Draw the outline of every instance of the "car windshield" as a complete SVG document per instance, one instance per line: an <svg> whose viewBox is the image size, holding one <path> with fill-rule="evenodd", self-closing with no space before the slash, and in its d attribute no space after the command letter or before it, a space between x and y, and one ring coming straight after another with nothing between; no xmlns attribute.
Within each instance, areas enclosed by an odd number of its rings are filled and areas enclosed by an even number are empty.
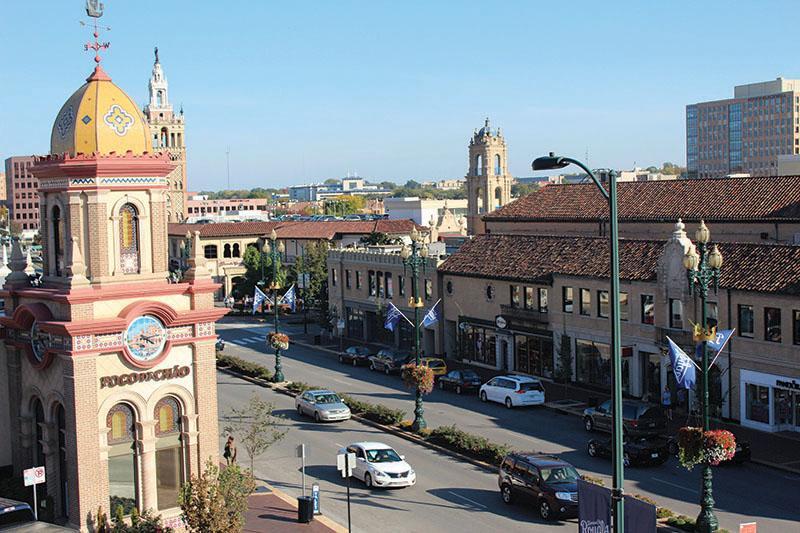
<svg viewBox="0 0 800 533"><path fill-rule="evenodd" d="M427 365L431 368L440 368L445 366L444 362L440 361L429 361Z"/></svg>
<svg viewBox="0 0 800 533"><path fill-rule="evenodd" d="M320 394L315 396L315 402L319 404L325 404L340 403L341 399L336 394L332 393L326 394Z"/></svg>
<svg viewBox="0 0 800 533"><path fill-rule="evenodd" d="M638 406L632 405L623 405L623 418L628 419L638 419Z"/></svg>
<svg viewBox="0 0 800 533"><path fill-rule="evenodd" d="M479 379L479 376L475 372L470 370L466 370L461 373L463 379Z"/></svg>
<svg viewBox="0 0 800 533"><path fill-rule="evenodd" d="M542 479L546 482L572 482L577 480L580 476L573 466L559 466L552 468L545 468L541 469Z"/></svg>
<svg viewBox="0 0 800 533"><path fill-rule="evenodd" d="M379 463L398 462L402 460L396 452L392 449L378 449L374 450L367 450L366 452L367 460L372 463Z"/></svg>
<svg viewBox="0 0 800 533"><path fill-rule="evenodd" d="M524 382L520 384L520 390L525 391L543 391L543 388L540 382Z"/></svg>

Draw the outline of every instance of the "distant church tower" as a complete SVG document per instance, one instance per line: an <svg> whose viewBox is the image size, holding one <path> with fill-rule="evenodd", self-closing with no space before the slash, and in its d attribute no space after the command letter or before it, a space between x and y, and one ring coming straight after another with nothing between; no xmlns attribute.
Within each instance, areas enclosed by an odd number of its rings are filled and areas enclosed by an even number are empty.
<svg viewBox="0 0 800 533"><path fill-rule="evenodd" d="M144 108L144 114L150 128L153 151L167 152L171 161L177 165L174 171L168 176L167 213L170 222L176 222L184 219L186 215L186 150L184 134L184 117L182 108L176 116L169 100L168 83L159 60L158 48L155 48L155 60L149 84L149 91L150 101Z"/></svg>
<svg viewBox="0 0 800 533"><path fill-rule="evenodd" d="M469 169L466 176L468 200L468 234L476 234L483 233L484 227L482 216L510 202L511 198L511 187L513 179L507 169L507 147L504 139L499 129L493 131L490 127L490 119L486 118L484 127L475 131L469 143Z"/></svg>

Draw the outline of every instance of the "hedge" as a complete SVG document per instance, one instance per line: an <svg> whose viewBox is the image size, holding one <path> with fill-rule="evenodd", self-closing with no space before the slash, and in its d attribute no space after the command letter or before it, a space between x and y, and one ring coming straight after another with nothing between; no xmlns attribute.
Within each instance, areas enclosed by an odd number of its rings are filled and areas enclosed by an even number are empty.
<svg viewBox="0 0 800 533"><path fill-rule="evenodd" d="M233 356L218 354L217 359L217 366L227 366L239 373L249 377L262 379L268 381L272 380L272 372L262 365L248 361L235 356Z"/></svg>
<svg viewBox="0 0 800 533"><path fill-rule="evenodd" d="M344 394L340 394L341 399L350 409L352 413L358 415L375 422L386 425L397 425L404 419L406 412L401 410L388 408L383 406L355 399L348 395Z"/></svg>
<svg viewBox="0 0 800 533"><path fill-rule="evenodd" d="M442 426L432 429L427 439L431 442L447 448L493 464L499 466L503 459L512 450L507 444L498 444L490 441L484 437L470 434L459 429L454 425Z"/></svg>
<svg viewBox="0 0 800 533"><path fill-rule="evenodd" d="M295 394L299 395L309 390L323 389L321 387L307 384L306 382L291 382L286 385L286 389Z"/></svg>

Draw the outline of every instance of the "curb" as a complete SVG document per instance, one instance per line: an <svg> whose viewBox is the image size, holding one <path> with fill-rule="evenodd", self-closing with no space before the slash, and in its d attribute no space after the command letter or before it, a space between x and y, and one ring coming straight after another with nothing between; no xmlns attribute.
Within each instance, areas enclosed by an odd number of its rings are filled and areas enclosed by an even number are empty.
<svg viewBox="0 0 800 533"><path fill-rule="evenodd" d="M276 488L265 482L261 484L266 487L269 491L277 497L293 507L295 509L297 509L297 503L295 498L293 498L284 492ZM314 520L319 522L338 533L348 533L347 529L324 515L314 515Z"/></svg>

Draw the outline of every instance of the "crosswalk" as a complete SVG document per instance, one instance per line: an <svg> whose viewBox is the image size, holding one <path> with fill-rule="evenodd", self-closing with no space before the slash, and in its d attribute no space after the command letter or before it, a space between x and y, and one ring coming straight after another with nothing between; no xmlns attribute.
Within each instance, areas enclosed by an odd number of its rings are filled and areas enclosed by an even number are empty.
<svg viewBox="0 0 800 533"><path fill-rule="evenodd" d="M235 339L224 339L226 343L234 344L240 346L250 346L256 344L263 344L266 342L264 336L254 336L250 337Z"/></svg>

